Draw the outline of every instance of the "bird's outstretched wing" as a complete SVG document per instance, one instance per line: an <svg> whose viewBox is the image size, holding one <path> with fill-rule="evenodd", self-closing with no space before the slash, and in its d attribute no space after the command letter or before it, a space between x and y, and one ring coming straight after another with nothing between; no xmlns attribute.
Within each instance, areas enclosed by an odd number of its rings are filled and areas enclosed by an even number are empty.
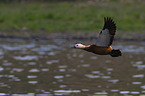
<svg viewBox="0 0 145 96"><path fill-rule="evenodd" d="M109 17L105 18L104 19L104 26L97 39L96 45L98 46L107 47L111 45L113 41L116 30L116 25L113 20Z"/></svg>

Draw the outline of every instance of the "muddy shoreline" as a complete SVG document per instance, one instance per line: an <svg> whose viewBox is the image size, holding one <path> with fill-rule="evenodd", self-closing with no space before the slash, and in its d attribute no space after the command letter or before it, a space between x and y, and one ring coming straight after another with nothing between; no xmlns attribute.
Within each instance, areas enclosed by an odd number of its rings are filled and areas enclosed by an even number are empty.
<svg viewBox="0 0 145 96"><path fill-rule="evenodd" d="M8 39L6 38L13 39L22 39L29 40L27 39L42 40L58 39L74 40L93 40L97 39L97 37L99 33L100 32L81 32L73 33L69 32L71 33L67 32L57 32L51 33L43 32L39 33L35 32L10 32L12 33L8 32L9 33L0 32L0 39ZM119 31L115 36L114 40L119 41L145 41L145 32L141 31L142 32L125 32Z"/></svg>

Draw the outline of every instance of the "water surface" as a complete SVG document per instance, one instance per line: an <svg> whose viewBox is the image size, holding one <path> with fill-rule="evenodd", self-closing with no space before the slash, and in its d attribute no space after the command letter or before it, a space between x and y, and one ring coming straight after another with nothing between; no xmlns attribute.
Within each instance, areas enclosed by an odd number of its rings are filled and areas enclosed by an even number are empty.
<svg viewBox="0 0 145 96"><path fill-rule="evenodd" d="M118 48L122 50L123 56L117 58L113 58L110 56L102 56L80 50L75 49L71 48L77 41L69 41L60 39L50 40L41 40L37 41L33 40L9 39L1 39L0 42L0 96L10 96L8 95L15 96L120 96L145 96L145 42L114 42L113 48ZM83 43L88 44L91 42L93 43L95 41L82 41Z"/></svg>

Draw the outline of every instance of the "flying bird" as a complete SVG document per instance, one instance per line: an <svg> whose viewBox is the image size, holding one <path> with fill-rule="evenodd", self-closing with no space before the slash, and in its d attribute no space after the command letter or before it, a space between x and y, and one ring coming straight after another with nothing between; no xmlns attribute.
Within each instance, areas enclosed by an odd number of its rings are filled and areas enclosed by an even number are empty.
<svg viewBox="0 0 145 96"><path fill-rule="evenodd" d="M112 18L108 17L104 17L104 26L100 33L99 34L95 44L89 45L86 46L86 45L79 43L74 45L74 48L86 50L86 51L94 53L100 55L111 55L113 57L118 57L122 55L121 51L118 49L113 49L111 46L111 45L113 41L116 30L116 25Z"/></svg>

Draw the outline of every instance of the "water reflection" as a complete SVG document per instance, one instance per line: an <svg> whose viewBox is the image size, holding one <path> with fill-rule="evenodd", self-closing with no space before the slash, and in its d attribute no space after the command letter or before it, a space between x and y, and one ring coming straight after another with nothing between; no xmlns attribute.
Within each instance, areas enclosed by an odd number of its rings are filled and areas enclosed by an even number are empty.
<svg viewBox="0 0 145 96"><path fill-rule="evenodd" d="M29 60L38 59L37 56L23 56L25 57L19 56L14 56L14 59L19 60Z"/></svg>
<svg viewBox="0 0 145 96"><path fill-rule="evenodd" d="M1 40L0 43L0 96L120 96L144 96L145 94L145 63L145 55L144 42L139 43L137 42L130 42L122 43L124 42L117 43L120 45L114 45L115 48L120 48L123 52L123 56L119 58L113 58L110 56L101 56L89 53L81 50L76 50L68 47L74 43L69 41L56 39L57 40L41 41L37 42L26 40L28 41L20 40L13 40L7 39L9 40ZM85 41L87 45L88 41Z"/></svg>

